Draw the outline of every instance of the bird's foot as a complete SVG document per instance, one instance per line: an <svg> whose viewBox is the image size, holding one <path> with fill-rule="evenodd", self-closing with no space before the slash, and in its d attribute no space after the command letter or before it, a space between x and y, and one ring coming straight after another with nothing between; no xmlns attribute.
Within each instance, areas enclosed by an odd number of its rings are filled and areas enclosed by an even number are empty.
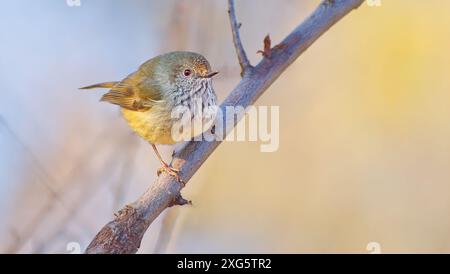
<svg viewBox="0 0 450 274"><path fill-rule="evenodd" d="M179 175L179 170L173 168L166 164L164 164L158 169L157 173L158 177L162 172L165 172L172 176L176 178L178 182L182 184L183 186L183 188L186 184L181 178Z"/></svg>

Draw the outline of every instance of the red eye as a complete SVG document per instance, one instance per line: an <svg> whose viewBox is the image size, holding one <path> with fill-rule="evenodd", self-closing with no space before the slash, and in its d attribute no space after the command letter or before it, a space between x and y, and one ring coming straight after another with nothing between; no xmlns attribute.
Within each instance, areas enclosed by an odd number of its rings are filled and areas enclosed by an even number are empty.
<svg viewBox="0 0 450 274"><path fill-rule="evenodd" d="M187 77L191 75L192 71L189 69L185 69L183 73L185 77L186 76Z"/></svg>

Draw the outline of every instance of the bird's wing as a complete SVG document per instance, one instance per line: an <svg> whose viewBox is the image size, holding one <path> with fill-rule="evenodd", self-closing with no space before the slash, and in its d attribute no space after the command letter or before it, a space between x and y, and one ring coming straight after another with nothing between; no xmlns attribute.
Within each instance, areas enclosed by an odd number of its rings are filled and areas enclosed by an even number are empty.
<svg viewBox="0 0 450 274"><path fill-rule="evenodd" d="M158 90L154 86L143 83L148 79L141 71L137 71L126 78L112 87L111 90L102 96L101 101L106 101L120 106L127 109L137 111L145 111L150 109L154 103L160 101L162 98Z"/></svg>

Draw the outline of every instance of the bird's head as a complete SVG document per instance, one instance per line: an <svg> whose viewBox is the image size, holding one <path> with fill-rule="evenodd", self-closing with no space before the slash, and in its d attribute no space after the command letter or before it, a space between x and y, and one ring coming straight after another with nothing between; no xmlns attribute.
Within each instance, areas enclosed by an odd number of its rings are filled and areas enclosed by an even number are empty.
<svg viewBox="0 0 450 274"><path fill-rule="evenodd" d="M205 57L197 53L191 52L172 52L162 56L160 65L167 66L171 81L179 88L186 92L190 91L194 91L200 87L203 83L211 85L212 77L216 75L219 72L212 71L209 63Z"/></svg>

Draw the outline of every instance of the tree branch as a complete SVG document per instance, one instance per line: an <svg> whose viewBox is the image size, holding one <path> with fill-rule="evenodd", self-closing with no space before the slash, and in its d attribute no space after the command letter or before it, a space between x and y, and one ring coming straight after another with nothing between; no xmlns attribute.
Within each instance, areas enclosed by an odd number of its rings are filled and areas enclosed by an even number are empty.
<svg viewBox="0 0 450 274"><path fill-rule="evenodd" d="M264 92L281 74L287 67L333 25L352 10L360 6L364 0L324 0L306 20L292 31L278 46L271 49L270 58L265 57L252 71L252 73L247 73L221 105L223 112L226 106L241 106L246 107L254 103ZM105 225L95 237L86 250L86 253L133 253L137 252L144 234L151 223L168 207L188 203L179 193L183 186L171 176L163 173L138 200L119 211L114 220ZM172 161L173 167L180 170L180 175L186 183L189 180L221 142L192 141L183 149L175 154ZM230 18L234 17L231 11ZM237 125L237 119L233 125Z"/></svg>
<svg viewBox="0 0 450 274"><path fill-rule="evenodd" d="M241 24L237 22L234 5L234 0L229 0L228 2L229 10L228 8L229 19L231 27L233 41L238 59L241 69L241 77L243 77L246 72L252 68L252 67L248 59L244 49L242 43L240 36L240 32L239 30L241 26Z"/></svg>

